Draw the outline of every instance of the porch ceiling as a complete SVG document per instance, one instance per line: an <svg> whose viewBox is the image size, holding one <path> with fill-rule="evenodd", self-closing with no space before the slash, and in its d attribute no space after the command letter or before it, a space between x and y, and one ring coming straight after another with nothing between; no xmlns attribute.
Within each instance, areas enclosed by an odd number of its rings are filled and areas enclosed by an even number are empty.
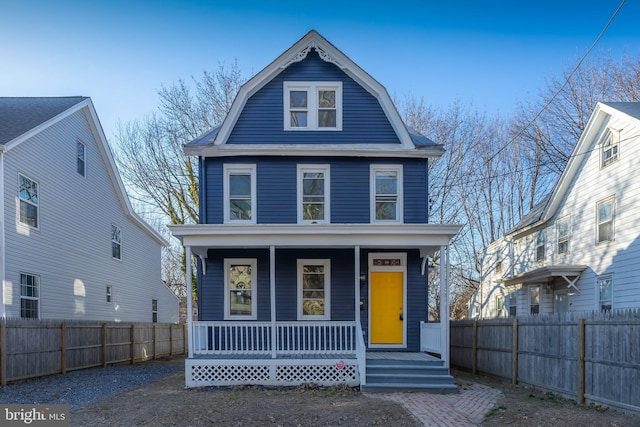
<svg viewBox="0 0 640 427"><path fill-rule="evenodd" d="M427 255L443 246L447 246L460 229L461 225L425 224L404 224L382 225L360 224L295 224L291 225L273 224L190 224L186 225L170 225L169 230L186 246L190 246L194 250L210 248L268 248L272 246L280 248L346 248L361 247L399 249L413 248L420 249L423 256Z"/></svg>
<svg viewBox="0 0 640 427"><path fill-rule="evenodd" d="M556 277L564 277L566 278L579 276L588 267L584 265L548 265L520 274L508 277L505 277L500 281L506 285L506 286L520 284L524 284L545 283Z"/></svg>

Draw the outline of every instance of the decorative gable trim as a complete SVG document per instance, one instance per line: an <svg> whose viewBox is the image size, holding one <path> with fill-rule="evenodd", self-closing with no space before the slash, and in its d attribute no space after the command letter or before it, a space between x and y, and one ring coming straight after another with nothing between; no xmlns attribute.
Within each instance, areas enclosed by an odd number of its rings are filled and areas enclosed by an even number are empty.
<svg viewBox="0 0 640 427"><path fill-rule="evenodd" d="M240 89L229 112L217 133L212 133L204 140L200 139L197 145L189 147L185 152L190 155L209 155L208 147L225 145L248 99L267 84L287 67L293 63L303 61L312 49L316 51L324 61L333 63L373 96L377 99L380 105L401 143L400 147L405 150L415 150L415 145L391 98L384 87L339 50L315 31L313 29L269 65L244 84ZM441 150L436 150L432 154L441 153Z"/></svg>

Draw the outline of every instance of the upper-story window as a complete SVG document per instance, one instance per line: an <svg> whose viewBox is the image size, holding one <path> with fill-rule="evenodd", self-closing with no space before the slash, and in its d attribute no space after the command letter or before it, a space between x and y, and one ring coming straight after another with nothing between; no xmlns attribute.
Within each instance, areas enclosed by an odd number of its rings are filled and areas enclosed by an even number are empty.
<svg viewBox="0 0 640 427"><path fill-rule="evenodd" d="M256 189L256 169L255 165L237 165L224 165L224 216L225 222L236 222L255 223Z"/></svg>
<svg viewBox="0 0 640 427"><path fill-rule="evenodd" d="M601 167L604 167L618 160L618 149L619 143L618 138L609 128L605 134L604 138L601 144Z"/></svg>
<svg viewBox="0 0 640 427"><path fill-rule="evenodd" d="M543 229L538 232L536 239L536 261L540 262L545 260L546 254L546 231L547 230Z"/></svg>
<svg viewBox="0 0 640 427"><path fill-rule="evenodd" d="M326 223L330 222L330 209L329 200L330 190L329 165L298 165L298 222L303 223Z"/></svg>
<svg viewBox="0 0 640 427"><path fill-rule="evenodd" d="M19 197L20 201L19 214L19 222L26 225L36 228L39 226L39 187L37 182L32 180L21 174L19 176Z"/></svg>
<svg viewBox="0 0 640 427"><path fill-rule="evenodd" d="M371 178L370 187L372 192L371 197L371 218L372 222L402 222L403 203L402 174L402 166L398 165L371 165Z"/></svg>
<svg viewBox="0 0 640 427"><path fill-rule="evenodd" d="M284 130L342 130L342 82L284 82Z"/></svg>
<svg viewBox="0 0 640 427"><path fill-rule="evenodd" d="M85 145L81 142L77 140L76 145L77 170L77 171L80 175L85 176L85 159L86 149Z"/></svg>
<svg viewBox="0 0 640 427"><path fill-rule="evenodd" d="M570 216L566 216L557 220L556 224L557 230L557 252L559 255L563 254L567 254L569 251L570 229Z"/></svg>
<svg viewBox="0 0 640 427"><path fill-rule="evenodd" d="M112 257L116 259L121 259L121 230L119 226L112 224L111 231L112 240L111 238L112 245Z"/></svg>
<svg viewBox="0 0 640 427"><path fill-rule="evenodd" d="M597 238L596 242L599 243L613 240L614 236L614 197L610 197L597 203L596 213L597 215Z"/></svg>
<svg viewBox="0 0 640 427"><path fill-rule="evenodd" d="M496 255L495 272L499 274L500 273L502 273L503 255L503 248L498 248L496 251Z"/></svg>
<svg viewBox="0 0 640 427"><path fill-rule="evenodd" d="M255 320L257 317L257 294L256 290L257 280L257 259L224 259L225 298L225 319L240 319Z"/></svg>

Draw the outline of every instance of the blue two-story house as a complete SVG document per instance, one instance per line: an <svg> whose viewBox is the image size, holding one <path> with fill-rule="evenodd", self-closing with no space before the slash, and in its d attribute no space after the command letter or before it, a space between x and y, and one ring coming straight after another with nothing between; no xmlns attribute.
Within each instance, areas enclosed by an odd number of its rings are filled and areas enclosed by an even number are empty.
<svg viewBox="0 0 640 427"><path fill-rule="evenodd" d="M189 324L189 357L186 362L186 386L245 384L295 385L300 383L371 385L387 381L376 376L375 363L395 365L403 358L430 362L448 377L448 323L428 323L427 286L440 286L443 318L447 319L448 245L460 226L428 223L428 165L443 153L443 147L405 127L385 88L315 31L311 31L242 86L225 121L185 147L185 153L199 158L200 188L200 224L169 227L184 245L188 260L196 257L198 320ZM437 250L441 256L440 283L428 283L427 262ZM424 376L411 380L427 387L432 371L424 371ZM192 267L187 262L187 283L191 283ZM440 360L426 355L426 351L440 353ZM437 387L449 387L453 383L437 383Z"/></svg>

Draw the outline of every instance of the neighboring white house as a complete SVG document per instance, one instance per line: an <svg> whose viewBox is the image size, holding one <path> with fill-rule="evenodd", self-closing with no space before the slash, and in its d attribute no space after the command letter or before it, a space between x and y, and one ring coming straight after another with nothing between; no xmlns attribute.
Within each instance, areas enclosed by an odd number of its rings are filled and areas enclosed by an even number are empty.
<svg viewBox="0 0 640 427"><path fill-rule="evenodd" d="M560 312L635 308L640 307L640 156L636 152L640 143L640 102L628 103L598 103L593 112L559 180L550 194L509 232L486 248L483 264L482 284L470 303L470 318L485 318Z"/></svg>
<svg viewBox="0 0 640 427"><path fill-rule="evenodd" d="M90 98L84 97L61 97L57 98L0 98L0 278L2 285L0 296L0 317L55 319L75 319L146 322L178 322L178 299L161 281L161 250L166 241L134 213L117 170L109 147Z"/></svg>

